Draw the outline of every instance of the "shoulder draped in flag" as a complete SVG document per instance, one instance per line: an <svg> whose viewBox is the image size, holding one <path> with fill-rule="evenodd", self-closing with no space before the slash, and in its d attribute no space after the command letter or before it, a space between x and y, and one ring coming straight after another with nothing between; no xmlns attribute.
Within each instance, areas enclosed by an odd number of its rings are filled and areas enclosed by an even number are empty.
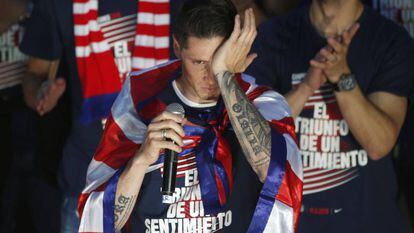
<svg viewBox="0 0 414 233"><path fill-rule="evenodd" d="M133 73L127 78L120 93L111 109L102 140L88 168L86 186L80 197L78 210L81 217L79 233L95 232L114 233L114 205L117 180L125 164L132 158L144 139L148 122L163 111L167 106L154 97L175 78L175 72L181 68L181 62L176 60L150 69ZM248 98L271 125L271 159L267 176L264 182L248 231L250 233L272 232L291 233L295 232L300 210L302 198L302 165L296 140L294 124L288 105L283 96L268 88L256 85L253 77L243 74L237 74L236 79ZM190 126L184 127L186 134L185 141L192 141L183 149L194 150L196 154L197 169L201 171L200 182L203 203L208 214L213 214L224 205L232 187L231 166L231 154L220 136L220 129L230 122L225 118L213 126L211 132L202 132L202 137L198 136L196 130ZM197 148L212 145L224 147L212 154L202 153ZM148 168L147 173L162 167L162 155L160 160ZM212 179L216 181L214 187L207 186L203 179ZM210 142L205 135L212 135ZM227 115L223 107L223 116ZM187 134L195 134L187 138Z"/></svg>

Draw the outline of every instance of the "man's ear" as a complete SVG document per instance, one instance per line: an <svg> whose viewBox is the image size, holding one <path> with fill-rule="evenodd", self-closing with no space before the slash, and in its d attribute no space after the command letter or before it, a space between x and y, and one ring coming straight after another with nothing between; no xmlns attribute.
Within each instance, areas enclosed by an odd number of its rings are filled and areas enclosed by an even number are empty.
<svg viewBox="0 0 414 233"><path fill-rule="evenodd" d="M174 35L173 37L173 46L174 52L177 58L181 59L181 49L180 45L178 41L175 37Z"/></svg>

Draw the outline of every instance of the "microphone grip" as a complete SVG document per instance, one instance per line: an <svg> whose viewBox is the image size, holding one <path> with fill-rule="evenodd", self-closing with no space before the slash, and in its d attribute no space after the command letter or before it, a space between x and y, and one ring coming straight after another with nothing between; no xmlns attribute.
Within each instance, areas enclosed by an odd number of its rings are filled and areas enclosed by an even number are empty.
<svg viewBox="0 0 414 233"><path fill-rule="evenodd" d="M170 204L172 204L174 200L172 196L175 191L176 178L177 170L178 155L177 152L169 150L165 150L165 154L163 172L163 181L162 185L163 203Z"/></svg>

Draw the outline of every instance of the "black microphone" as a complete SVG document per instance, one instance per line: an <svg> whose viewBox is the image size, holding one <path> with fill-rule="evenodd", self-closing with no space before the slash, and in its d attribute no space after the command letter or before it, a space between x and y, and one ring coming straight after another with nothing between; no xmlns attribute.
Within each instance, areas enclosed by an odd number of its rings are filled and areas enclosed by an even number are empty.
<svg viewBox="0 0 414 233"><path fill-rule="evenodd" d="M174 201L173 196L174 191L175 193L175 188L177 168L178 156L177 152L169 150L170 149L165 149L164 165L163 170L162 196L162 202L168 204L172 204ZM167 106L166 111L183 117L185 116L185 111L182 105L177 103L172 103ZM169 138L165 140L170 140Z"/></svg>

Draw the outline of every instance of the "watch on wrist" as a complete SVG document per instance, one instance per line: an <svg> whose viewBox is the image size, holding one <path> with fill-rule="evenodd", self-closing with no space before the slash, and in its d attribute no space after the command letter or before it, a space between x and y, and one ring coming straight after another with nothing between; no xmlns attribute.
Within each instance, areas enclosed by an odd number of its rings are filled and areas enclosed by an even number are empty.
<svg viewBox="0 0 414 233"><path fill-rule="evenodd" d="M355 88L357 81L356 83L355 75L351 74L343 74L337 83L332 83L333 87L334 87L334 91L339 92L345 91L349 91Z"/></svg>

